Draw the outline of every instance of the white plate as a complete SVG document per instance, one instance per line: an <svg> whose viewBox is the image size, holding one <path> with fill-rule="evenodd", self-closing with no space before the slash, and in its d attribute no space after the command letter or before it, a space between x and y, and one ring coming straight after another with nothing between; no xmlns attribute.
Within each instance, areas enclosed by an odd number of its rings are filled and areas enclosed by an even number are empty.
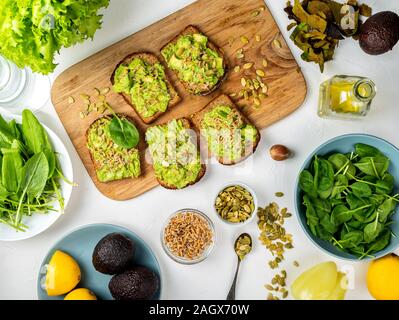
<svg viewBox="0 0 399 320"><path fill-rule="evenodd" d="M61 216L59 203L55 200L54 204L54 208L58 212L50 212L47 214L34 213L31 217L23 217L22 222L24 224L28 227L25 232L17 231L11 227L0 223L0 241L13 241L24 240L36 236L47 229ZM54 149L58 153L58 158L63 174L69 181L73 181L73 172L71 160L67 151L64 145L57 135L47 127L42 124L47 132ZM60 180L60 185L62 196L63 196L66 209L73 187L62 180ZM18 116L2 115L8 121L14 119L21 124L22 117Z"/></svg>

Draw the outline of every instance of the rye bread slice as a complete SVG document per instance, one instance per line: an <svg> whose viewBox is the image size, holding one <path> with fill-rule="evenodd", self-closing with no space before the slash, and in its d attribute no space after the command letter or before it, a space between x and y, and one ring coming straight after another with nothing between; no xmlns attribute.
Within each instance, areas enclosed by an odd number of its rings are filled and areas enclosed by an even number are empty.
<svg viewBox="0 0 399 320"><path fill-rule="evenodd" d="M160 49L161 52L167 46L172 43L176 43L179 37L186 35L199 34L207 36L208 40L207 44L208 48L209 48L215 51L223 58L224 76L220 78L216 84L209 90L199 92L197 95L207 95L211 93L216 90L227 76L228 71L228 67L226 62L226 58L222 50L210 40L210 38L199 30L197 26L189 25ZM176 72L172 70L175 74L184 87L186 91L192 93L190 89L190 84L181 80ZM167 62L161 54L163 60L165 61L166 65L168 65Z"/></svg>
<svg viewBox="0 0 399 320"><path fill-rule="evenodd" d="M201 179L205 174L206 170L206 166L205 164L201 164L201 169L197 176L196 180L186 185L185 187L181 188L182 189L194 184L201 180ZM163 187L167 189L177 190L176 189L178 188L176 186L172 185L169 184L164 181L160 180L157 176L158 183ZM186 118L181 118L176 120L181 120L183 123L184 128L189 129L194 129L190 120ZM199 137L197 134L197 144L199 147ZM160 125L158 126L164 126L168 124L169 123L165 123Z"/></svg>
<svg viewBox="0 0 399 320"><path fill-rule="evenodd" d="M130 106L134 109L136 113L144 123L149 124L153 122L163 114L167 112L171 108L177 105L181 100L181 99L178 93L171 83L165 71L166 80L165 79L171 99L168 105L168 109L164 112L159 111L150 117L143 117L137 110L132 100L130 95L125 93L119 93ZM114 86L114 79L116 71L121 64L129 64L133 59L138 58L144 61L149 64L161 63L157 57L157 56L151 53L147 52L140 52L131 54L125 58L120 62L118 64L114 70L111 77L111 82Z"/></svg>
<svg viewBox="0 0 399 320"><path fill-rule="evenodd" d="M85 137L86 141L86 145L87 145L89 132L92 127L96 122L102 120L100 119L107 118L112 119L112 115L105 115L98 118L92 122L86 131ZM97 175L97 170L101 167L101 163L97 162L94 158L93 155L89 149L88 149L92 163L96 173L96 177L98 180ZM137 177L132 177L114 180L106 182L101 182L104 183L108 183L119 180L128 179L135 179L141 176L142 172L141 167L142 169L141 157L140 155L140 175ZM122 115L118 114L120 117L125 119L129 121L133 124L136 125L133 120L133 119L125 115ZM136 149L138 149L137 146Z"/></svg>
<svg viewBox="0 0 399 320"><path fill-rule="evenodd" d="M225 105L230 107L235 110L241 116L244 123L254 125L250 121L238 108L228 95L222 94L214 99L209 103L201 110L193 115L192 116L192 120L194 125L199 133L201 132L201 122L205 114L210 111L216 107L221 105ZM241 158L235 161L227 161L223 158L217 157L218 162L224 165L233 165L241 162L253 154L256 150L260 140L261 135L257 128L257 138L251 146L247 146L244 153ZM208 148L210 154L212 155L210 148Z"/></svg>

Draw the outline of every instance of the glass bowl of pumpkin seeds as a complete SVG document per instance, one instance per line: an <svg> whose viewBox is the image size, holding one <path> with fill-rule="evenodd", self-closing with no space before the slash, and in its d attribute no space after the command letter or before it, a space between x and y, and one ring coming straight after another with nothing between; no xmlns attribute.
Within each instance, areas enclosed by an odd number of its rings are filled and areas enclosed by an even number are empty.
<svg viewBox="0 0 399 320"><path fill-rule="evenodd" d="M253 189L244 183L238 182L231 182L220 189L215 197L214 206L216 213L220 220L230 225L241 226L249 223L255 217L258 204L256 195Z"/></svg>

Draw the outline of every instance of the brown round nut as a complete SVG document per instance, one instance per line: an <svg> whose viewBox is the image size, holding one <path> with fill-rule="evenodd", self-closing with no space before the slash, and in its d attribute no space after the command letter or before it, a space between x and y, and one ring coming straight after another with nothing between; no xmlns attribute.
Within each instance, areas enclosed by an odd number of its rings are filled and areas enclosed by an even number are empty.
<svg viewBox="0 0 399 320"><path fill-rule="evenodd" d="M270 154L272 159L276 161L282 161L288 159L290 155L290 150L286 147L282 145L275 145L270 148Z"/></svg>

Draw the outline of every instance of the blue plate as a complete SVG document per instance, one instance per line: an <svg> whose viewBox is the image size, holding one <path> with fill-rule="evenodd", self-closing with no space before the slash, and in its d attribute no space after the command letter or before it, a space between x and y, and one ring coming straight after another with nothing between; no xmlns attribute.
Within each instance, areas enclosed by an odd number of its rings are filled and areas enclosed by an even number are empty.
<svg viewBox="0 0 399 320"><path fill-rule="evenodd" d="M374 136L363 134L348 134L331 139L320 146L313 152L307 158L299 172L296 184L295 197L295 207L301 226L309 238L317 247L331 255L343 259L354 261L365 261L384 256L399 247L399 219L398 208L392 216L393 223L390 228L397 237L392 236L390 244L384 249L376 253L372 253L373 257L366 257L360 260L357 256L341 251L329 242L320 239L312 234L307 224L306 214L306 210L302 203L302 192L299 186L299 174L305 169L309 167L315 155L326 155L337 152L342 153L348 153L353 151L355 144L360 143L371 145L377 148L391 160L389 171L395 179L395 192L399 191L399 149L388 142Z"/></svg>
<svg viewBox="0 0 399 320"><path fill-rule="evenodd" d="M131 231L125 228L108 224L92 224L78 229L69 234L55 244L48 253L42 263L40 270L47 264L56 250L60 250L72 256L80 266L82 274L82 278L78 286L90 289L95 293L98 299L107 300L113 300L108 288L109 282L113 276L103 274L95 270L92 264L92 254L95 247L102 238L110 233L116 232L124 235L133 240L136 246L135 264L144 266L155 272L159 276L160 287L154 298L155 300L159 300L161 296L162 283L160 266L154 254L148 245L139 237ZM64 296L49 297L45 291L41 288L40 281L45 275L39 273L37 284L37 294L39 300L63 300Z"/></svg>

